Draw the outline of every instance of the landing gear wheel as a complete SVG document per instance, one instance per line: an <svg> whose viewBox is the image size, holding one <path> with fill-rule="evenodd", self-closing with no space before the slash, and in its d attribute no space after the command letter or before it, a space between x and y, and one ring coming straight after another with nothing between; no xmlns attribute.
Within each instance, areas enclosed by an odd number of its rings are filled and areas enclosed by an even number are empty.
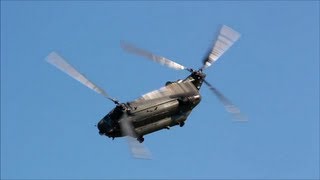
<svg viewBox="0 0 320 180"><path fill-rule="evenodd" d="M142 143L144 140L145 139L141 136L142 137L138 137L137 139L139 143Z"/></svg>
<svg viewBox="0 0 320 180"><path fill-rule="evenodd" d="M184 122L180 122L179 125L181 127L183 127L185 123Z"/></svg>

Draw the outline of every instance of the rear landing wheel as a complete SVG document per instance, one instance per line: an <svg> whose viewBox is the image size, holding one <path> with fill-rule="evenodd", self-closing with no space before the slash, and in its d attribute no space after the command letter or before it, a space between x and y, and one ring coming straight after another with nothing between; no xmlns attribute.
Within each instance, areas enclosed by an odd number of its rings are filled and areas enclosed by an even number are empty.
<svg viewBox="0 0 320 180"><path fill-rule="evenodd" d="M142 137L138 137L137 139L139 143L142 143L144 140L145 139L141 136Z"/></svg>

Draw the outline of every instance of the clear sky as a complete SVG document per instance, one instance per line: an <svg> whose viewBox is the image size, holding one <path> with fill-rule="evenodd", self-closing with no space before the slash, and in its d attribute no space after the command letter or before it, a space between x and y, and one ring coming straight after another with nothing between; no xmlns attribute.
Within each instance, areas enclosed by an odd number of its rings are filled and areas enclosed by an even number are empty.
<svg viewBox="0 0 320 180"><path fill-rule="evenodd" d="M43 2L1 1L1 179L48 178L114 179L123 178L160 178L259 179L279 178L288 179L320 179L319 170L319 1L268 2L240 1L131 2L75 1L61 2L47 1ZM204 55L211 43L220 24L226 24L241 33L241 39L211 67L206 70L208 81L213 84L238 106L249 118L249 123L235 123L214 95L204 86L201 90L203 99L190 116L183 128L177 126L169 130L164 130L145 136L145 144L152 152L154 160L138 160L131 157L124 138L112 140L99 135L94 125L115 106L102 97L45 62L45 57L52 51L57 51L94 82L105 89L109 94L123 102L130 101L149 91L162 87L166 81L185 78L189 73L182 71L175 71L125 52L120 47L120 41L124 40L189 67L199 68Z"/></svg>

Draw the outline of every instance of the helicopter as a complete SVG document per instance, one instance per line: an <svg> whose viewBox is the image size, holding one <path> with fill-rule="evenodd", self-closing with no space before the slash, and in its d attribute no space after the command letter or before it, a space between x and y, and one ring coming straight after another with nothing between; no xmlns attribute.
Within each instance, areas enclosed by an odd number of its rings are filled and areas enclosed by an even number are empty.
<svg viewBox="0 0 320 180"><path fill-rule="evenodd" d="M204 70L211 66L217 60L240 38L240 34L227 25L222 25L219 30L216 38L211 49L207 53L204 59L201 67L197 70L190 68L184 66L164 57L156 55L126 42L121 41L121 47L127 52L138 55L176 70L187 70L190 74L185 79L166 82L164 87L147 93L132 101L122 103L108 95L103 89L99 87L78 71L61 56L57 52L52 52L45 58L48 62L94 91L100 94L114 103L115 107L96 124L100 135L114 139L115 138L127 136L129 139L129 144L135 157L142 158L150 157L150 152L140 144L144 141L144 136L151 133L164 129L169 129L174 126L178 126L183 127L188 117L192 111L201 101L201 97L200 90L203 84L207 85L212 92L222 103L226 109L236 120L243 121L248 120L233 103L204 78L206 78Z"/></svg>

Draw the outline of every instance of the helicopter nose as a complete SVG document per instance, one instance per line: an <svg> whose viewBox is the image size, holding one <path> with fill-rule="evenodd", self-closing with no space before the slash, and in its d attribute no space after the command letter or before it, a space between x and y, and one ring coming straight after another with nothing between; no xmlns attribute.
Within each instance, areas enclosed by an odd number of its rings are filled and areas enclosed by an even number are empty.
<svg viewBox="0 0 320 180"><path fill-rule="evenodd" d="M97 125L97 127L99 130L99 134L102 135L108 132L109 127L105 121L104 120L100 120Z"/></svg>

